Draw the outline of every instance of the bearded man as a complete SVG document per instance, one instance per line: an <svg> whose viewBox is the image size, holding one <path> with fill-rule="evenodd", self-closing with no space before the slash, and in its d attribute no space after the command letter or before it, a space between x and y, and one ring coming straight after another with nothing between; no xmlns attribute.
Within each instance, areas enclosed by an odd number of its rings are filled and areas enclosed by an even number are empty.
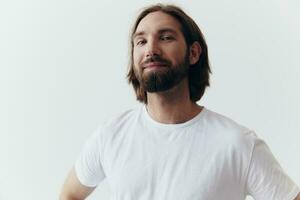
<svg viewBox="0 0 300 200"><path fill-rule="evenodd" d="M134 25L131 36L131 56L128 74L128 82L133 85L137 99L142 105L127 111L99 127L86 143L63 187L60 200L78 200L85 199L102 180L107 179L112 192L112 199L119 200L244 200L248 194L257 200L300 200L299 189L295 184L284 172L263 140L257 137L253 131L224 116L197 104L209 83L210 69L206 43L202 34L196 23L179 7L159 4L147 8L141 12Z"/></svg>

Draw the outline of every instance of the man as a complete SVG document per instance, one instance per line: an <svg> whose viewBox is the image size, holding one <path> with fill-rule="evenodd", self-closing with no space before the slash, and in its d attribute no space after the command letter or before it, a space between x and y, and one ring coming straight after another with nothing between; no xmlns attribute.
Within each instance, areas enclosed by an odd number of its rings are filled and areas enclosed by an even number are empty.
<svg viewBox="0 0 300 200"><path fill-rule="evenodd" d="M248 194L259 200L300 200L299 189L295 184L283 171L264 142L256 136L254 132L224 116L216 113L196 104L209 84L209 76L210 70L205 40L196 23L179 8L175 6L157 4L147 8L138 16L131 35L131 59L128 75L128 80L133 86L138 99L143 105L125 112L116 118L102 125L89 139L64 184L61 195L62 200L85 199L102 180L107 179L112 191L113 199L120 200L214 200L220 199L235 200L243 200Z"/></svg>

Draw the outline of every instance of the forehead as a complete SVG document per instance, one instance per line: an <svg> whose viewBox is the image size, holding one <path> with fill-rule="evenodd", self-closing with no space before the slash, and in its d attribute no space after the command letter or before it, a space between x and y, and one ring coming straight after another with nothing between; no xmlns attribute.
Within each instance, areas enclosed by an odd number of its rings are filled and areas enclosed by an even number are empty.
<svg viewBox="0 0 300 200"><path fill-rule="evenodd" d="M162 29L167 29L175 31L173 32L181 33L181 26L179 22L174 17L170 15L160 11L158 11L150 13L143 18L138 25L136 30L135 33L144 32L144 33L157 32Z"/></svg>

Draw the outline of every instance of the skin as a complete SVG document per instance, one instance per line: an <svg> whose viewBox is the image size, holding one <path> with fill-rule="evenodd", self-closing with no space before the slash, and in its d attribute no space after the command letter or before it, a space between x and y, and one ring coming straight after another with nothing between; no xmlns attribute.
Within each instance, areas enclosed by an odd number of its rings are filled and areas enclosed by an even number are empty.
<svg viewBox="0 0 300 200"><path fill-rule="evenodd" d="M63 185L60 195L59 199L62 200L84 200L88 195L92 193L95 188L96 187L88 187L81 184L76 175L74 168L72 168L69 173Z"/></svg>
<svg viewBox="0 0 300 200"><path fill-rule="evenodd" d="M148 14L148 15L142 19L136 30L136 37L134 37L134 54L133 52L135 70L140 73L153 73L154 70L162 70L160 64L154 63L150 68L143 68L142 63L146 60L148 56L158 55L170 61L174 65L178 64L184 59L185 53L188 47L185 42L184 37L180 29L180 24L172 17L159 11ZM182 123L189 120L198 114L203 108L190 100L189 96L188 81L186 77L181 83L166 91L161 92L147 93L148 102L147 109L151 117L158 122L171 124ZM85 186L80 183L73 168L70 172L62 188L60 200L84 200L95 188ZM201 46L196 42L189 47L190 56L189 57L189 63L193 64L197 62L201 53ZM300 200L300 194L294 199L296 200ZM160 32L167 29L173 31Z"/></svg>
<svg viewBox="0 0 300 200"><path fill-rule="evenodd" d="M158 65L147 69L142 69L141 63L148 57L146 56L157 54L170 61L174 65L180 63L184 58L186 52L187 46L185 42L184 37L180 30L180 24L172 17L161 12L154 12L149 14L143 19L141 21L135 32L139 34L134 39L135 44L136 43L143 39L143 45L134 45L134 64L137 71L142 70L142 73L151 73L152 70L160 70ZM189 97L188 80L185 78L184 80L174 87L167 91L147 94L148 100L147 110L153 119L163 123L182 123L192 118L200 112L203 108L190 101ZM60 195L60 200L83 200L96 188L86 187L80 183L73 168L66 179ZM201 47L196 41L189 49L190 53L189 61L192 65L197 62L201 52ZM172 31L165 32L159 32L163 29L168 29Z"/></svg>
<svg viewBox="0 0 300 200"><path fill-rule="evenodd" d="M160 11L152 12L142 19L137 28L134 39L133 57L135 70L140 73L149 73L154 70L161 70L160 66L147 68L143 68L142 64L149 56L158 55L165 59L169 60L174 65L178 64L184 59L187 48L188 48L183 35L181 31L179 22L171 16ZM187 77L184 80L174 87L166 91L161 92L147 93L148 102L146 106L150 116L155 120L162 123L173 124L185 122L197 115L203 108L190 100L190 97ZM189 48L190 55L189 58L189 64L195 64L198 60L201 53L201 48L198 42L194 42Z"/></svg>

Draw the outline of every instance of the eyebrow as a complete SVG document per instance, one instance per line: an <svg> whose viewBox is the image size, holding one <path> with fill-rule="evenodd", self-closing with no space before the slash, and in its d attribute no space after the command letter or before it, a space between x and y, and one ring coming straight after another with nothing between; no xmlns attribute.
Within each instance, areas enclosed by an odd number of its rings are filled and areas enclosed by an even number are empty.
<svg viewBox="0 0 300 200"><path fill-rule="evenodd" d="M158 30L158 34L160 34L168 32L172 33L176 35L177 35L177 33L174 29L170 28L163 28ZM144 31L140 31L135 33L134 33L132 38L133 40L137 37L140 36L145 35L145 32Z"/></svg>

